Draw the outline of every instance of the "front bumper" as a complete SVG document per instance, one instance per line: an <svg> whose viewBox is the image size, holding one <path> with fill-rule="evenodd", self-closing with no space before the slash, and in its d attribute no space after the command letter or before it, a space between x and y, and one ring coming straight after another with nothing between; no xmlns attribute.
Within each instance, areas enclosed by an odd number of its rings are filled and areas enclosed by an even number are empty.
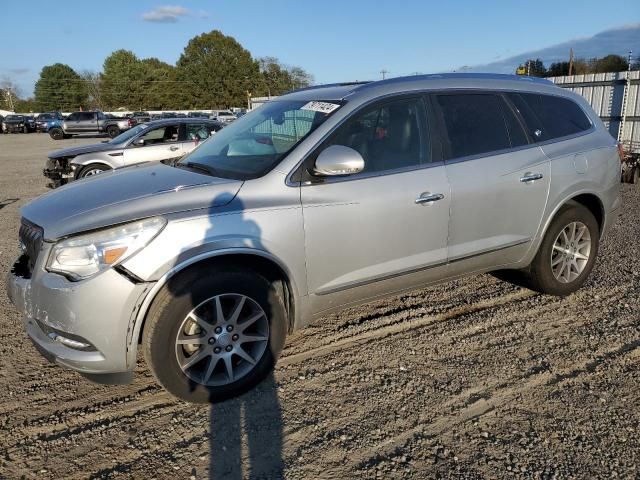
<svg viewBox="0 0 640 480"><path fill-rule="evenodd" d="M130 371L134 368L137 339L131 339L131 333L137 309L152 285L147 283L134 283L114 270L108 270L90 279L78 282L71 282L59 275L47 272L37 263L30 278L21 272L18 261L7 277L7 292L10 300L23 315L23 322L26 332L37 348L46 358L61 365L86 374L110 374ZM47 247L40 253L40 259L48 257ZM72 347L66 344L67 339L79 343Z"/></svg>

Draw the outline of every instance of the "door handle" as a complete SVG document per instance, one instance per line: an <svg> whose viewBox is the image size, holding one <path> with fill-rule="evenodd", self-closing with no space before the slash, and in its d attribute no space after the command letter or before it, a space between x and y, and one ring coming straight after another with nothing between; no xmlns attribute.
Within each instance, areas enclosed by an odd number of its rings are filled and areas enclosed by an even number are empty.
<svg viewBox="0 0 640 480"><path fill-rule="evenodd" d="M439 193L433 194L428 193L424 193L419 196L419 197L415 199L415 204L421 204L430 203L444 199L444 195Z"/></svg>
<svg viewBox="0 0 640 480"><path fill-rule="evenodd" d="M542 179L543 178L543 174L539 173L535 173L527 172L520 178L520 182L525 183L527 183Z"/></svg>
<svg viewBox="0 0 640 480"><path fill-rule="evenodd" d="M172 151L175 151L179 149L179 147L174 145L175 146L171 146L169 149Z"/></svg>

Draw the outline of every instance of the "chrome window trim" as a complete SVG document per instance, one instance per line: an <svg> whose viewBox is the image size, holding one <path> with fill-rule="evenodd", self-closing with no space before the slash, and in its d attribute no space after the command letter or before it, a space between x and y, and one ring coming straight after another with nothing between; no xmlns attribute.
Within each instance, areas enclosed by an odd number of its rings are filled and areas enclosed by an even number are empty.
<svg viewBox="0 0 640 480"><path fill-rule="evenodd" d="M464 162L523 150L565 141L591 134L597 130L592 119L582 106L567 95L560 95L552 92L546 93L512 88L498 89L487 89L480 87L476 89L466 87L464 88L438 89L424 89L389 93L369 100L358 107L340 122L329 130L304 156L290 171L285 178L285 185L289 187L316 186L324 184L362 179L385 175L389 175L439 166ZM381 172L374 172L366 174L347 175L343 177L335 177L330 181L326 180L322 182L294 182L291 178L314 151L341 126L347 121L362 110L379 101L396 98L448 93L466 93L475 94L484 93L488 94L527 93L552 96L570 100L581 109L591 124L589 129L581 132L540 142L533 142L526 145L493 151L426 164ZM425 104L427 118L429 118L429 105Z"/></svg>

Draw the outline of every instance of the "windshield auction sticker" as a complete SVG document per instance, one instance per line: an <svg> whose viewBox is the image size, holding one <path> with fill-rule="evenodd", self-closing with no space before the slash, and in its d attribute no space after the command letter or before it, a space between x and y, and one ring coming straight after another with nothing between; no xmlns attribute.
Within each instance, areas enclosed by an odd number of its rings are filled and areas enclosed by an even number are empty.
<svg viewBox="0 0 640 480"><path fill-rule="evenodd" d="M309 110L323 113L328 114L340 107L341 105L327 102L311 101L300 108L303 110Z"/></svg>

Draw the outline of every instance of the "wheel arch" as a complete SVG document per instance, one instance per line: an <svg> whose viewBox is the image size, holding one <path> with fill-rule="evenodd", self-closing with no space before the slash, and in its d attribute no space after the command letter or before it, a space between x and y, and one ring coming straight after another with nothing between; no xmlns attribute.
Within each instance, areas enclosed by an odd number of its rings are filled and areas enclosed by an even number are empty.
<svg viewBox="0 0 640 480"><path fill-rule="evenodd" d="M595 217L599 227L599 232L601 236L605 225L605 211L603 202L597 194L591 191L584 191L567 195L562 201L558 202L556 206L546 219L542 230L538 236L538 243L535 250L536 252L551 223L561 209L566 205L572 203L581 205L588 209Z"/></svg>
<svg viewBox="0 0 640 480"><path fill-rule="evenodd" d="M135 315L128 339L127 363L131 369L135 365L136 359L137 346L141 341L149 310L155 299L164 286L174 277L181 274L185 274L194 269L205 265L214 268L229 265L245 267L256 271L272 281L277 282L287 310L289 324L287 331L291 332L294 328L296 315L299 311L299 306L296 305L297 290L290 273L280 261L266 252L248 249L246 250L214 251L194 256L175 266L161 277L146 295Z"/></svg>

